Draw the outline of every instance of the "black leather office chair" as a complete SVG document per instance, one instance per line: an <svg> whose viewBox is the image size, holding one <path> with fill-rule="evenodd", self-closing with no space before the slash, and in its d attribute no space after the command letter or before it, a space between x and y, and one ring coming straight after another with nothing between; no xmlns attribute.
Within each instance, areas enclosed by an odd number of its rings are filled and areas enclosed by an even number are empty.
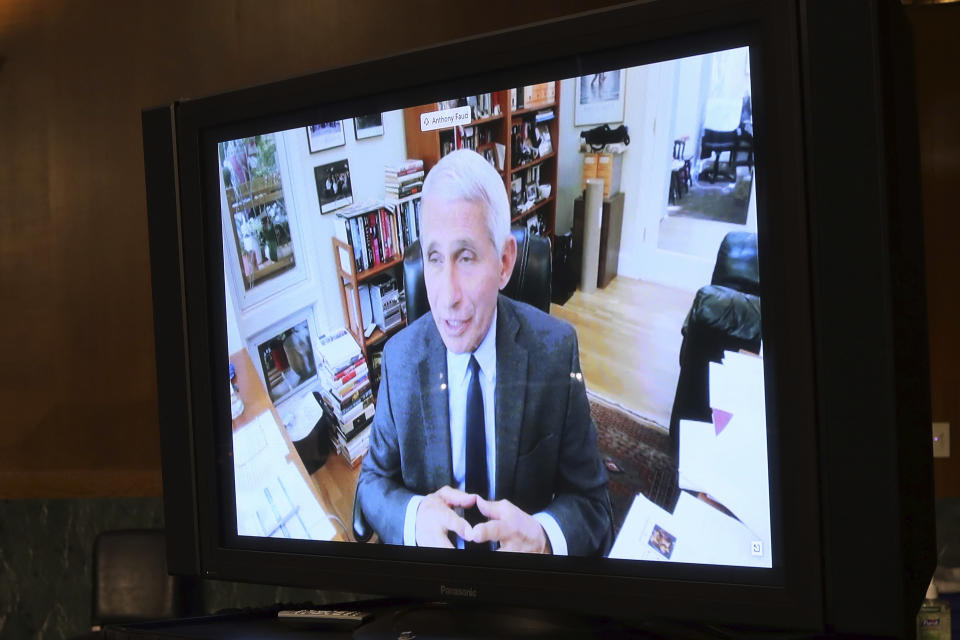
<svg viewBox="0 0 960 640"><path fill-rule="evenodd" d="M517 258L511 278L502 293L512 299L525 302L549 314L551 294L551 246L548 238L530 233L526 227L515 227L510 230L517 242ZM419 240L405 249L403 266L407 324L411 323L428 311L429 307L423 276L423 265ZM353 535L358 542L367 542L373 533L362 512L359 501L355 496L353 515Z"/></svg>
<svg viewBox="0 0 960 640"><path fill-rule="evenodd" d="M516 227L510 230L517 242L517 260L510 280L502 293L512 299L526 302L549 314L551 291L551 248L548 238L530 233L526 227ZM429 306L423 276L423 266L419 241L416 241L405 250L403 266L407 324L411 323L429 310Z"/></svg>

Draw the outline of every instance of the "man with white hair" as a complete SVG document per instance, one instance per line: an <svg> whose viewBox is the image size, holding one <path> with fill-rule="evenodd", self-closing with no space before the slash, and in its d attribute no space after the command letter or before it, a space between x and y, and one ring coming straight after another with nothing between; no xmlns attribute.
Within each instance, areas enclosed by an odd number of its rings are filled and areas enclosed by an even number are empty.
<svg viewBox="0 0 960 640"><path fill-rule="evenodd" d="M579 555L605 554L612 539L612 518L605 470L599 458L580 366L576 333L569 324L499 294L510 278L517 254L516 242L510 231L510 208L501 176L477 153L463 149L446 155L429 173L424 184L420 242L430 311L388 341L384 349L381 379L370 444L359 479L358 498L367 519L385 543L422 546Z"/></svg>

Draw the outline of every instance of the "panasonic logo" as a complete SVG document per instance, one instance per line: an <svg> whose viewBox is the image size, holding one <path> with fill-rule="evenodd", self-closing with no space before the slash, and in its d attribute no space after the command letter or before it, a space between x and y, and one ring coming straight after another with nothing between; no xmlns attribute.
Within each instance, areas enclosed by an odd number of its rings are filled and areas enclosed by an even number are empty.
<svg viewBox="0 0 960 640"><path fill-rule="evenodd" d="M448 587L445 585L441 585L440 588L441 595L448 596L453 596L475 598L479 597L476 589L470 588L464 588Z"/></svg>

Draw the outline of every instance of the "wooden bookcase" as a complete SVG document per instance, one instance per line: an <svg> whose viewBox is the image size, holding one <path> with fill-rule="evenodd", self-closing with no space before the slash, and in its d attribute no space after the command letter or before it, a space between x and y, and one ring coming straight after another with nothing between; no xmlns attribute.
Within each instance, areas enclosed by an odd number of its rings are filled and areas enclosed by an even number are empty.
<svg viewBox="0 0 960 640"><path fill-rule="evenodd" d="M355 268L355 256L353 246L337 237L332 237L335 265L343 312L347 328L361 346L364 358L370 361L370 351L374 349L382 342L405 326L405 319L392 328L385 332L377 328L368 339L364 337L359 289L360 285L388 272L395 272L402 264L402 254L393 258L389 261L359 272ZM349 265L349 269L342 268L344 261ZM398 282L402 282L402 277L398 277Z"/></svg>
<svg viewBox="0 0 960 640"><path fill-rule="evenodd" d="M510 89L493 92L494 103L500 105L500 113L475 120L467 126L476 128L478 137L481 130L489 134L489 142L478 145L476 150L480 153L488 149L495 149L496 142L505 146L504 170L500 171L509 198L512 180L529 168L540 167L540 184L551 184L550 196L541 200L520 214L512 207L512 224L524 223L533 215L540 214L545 224L545 234L553 244L555 234L558 163L560 82L553 82L555 95L553 101L525 106L521 109L511 109ZM438 103L432 103L404 109L404 124L408 157L422 159L426 173L441 159L443 137L448 135L452 128L423 132L420 127L420 115L438 110ZM544 123L550 132L552 151L530 162L523 162L514 156L511 141L511 134L514 127L526 120L533 120L537 113L544 110L553 110L553 118Z"/></svg>

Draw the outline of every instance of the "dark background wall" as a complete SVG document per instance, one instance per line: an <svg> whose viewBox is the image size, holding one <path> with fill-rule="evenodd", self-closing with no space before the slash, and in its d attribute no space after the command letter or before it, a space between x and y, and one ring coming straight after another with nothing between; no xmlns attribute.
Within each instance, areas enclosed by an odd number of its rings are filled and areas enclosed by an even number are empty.
<svg viewBox="0 0 960 640"><path fill-rule="evenodd" d="M316 0L273 3L244 0L95 1L11 0L0 2L0 283L4 312L0 321L0 497L61 497L115 495L159 495L160 485L151 297L140 122L140 109L383 56L452 39L593 8L604 3L575 0L540 3L393 2Z"/></svg>
<svg viewBox="0 0 960 640"><path fill-rule="evenodd" d="M960 497L960 292L960 254L957 243L960 236L960 202L958 198L960 179L960 91L954 56L950 54L960 31L960 3L910 7L907 12L915 33L916 76L922 192L922 214L925 233L931 376L931 406L934 421L951 423L953 456L934 460L935 488L937 497Z"/></svg>
<svg viewBox="0 0 960 640"><path fill-rule="evenodd" d="M0 0L0 310L0 499L1 601L48 606L39 595L65 572L75 578L57 604L62 610L0 610L0 635L26 615L38 625L54 616L65 621L47 628L51 638L86 624L89 570L85 565L95 532L104 528L159 525L160 471L148 251L139 113L143 107L224 91L609 4L579 0L529 3L489 0L483 3L339 1L147 0L75 2L64 0ZM960 25L960 4L910 7L907 13L916 32L917 89L924 201L917 220L926 228L933 418L960 428L960 338L957 290L960 226L955 185L960 183L960 94L952 51ZM937 496L960 496L960 435L957 431L954 457L934 463Z"/></svg>

